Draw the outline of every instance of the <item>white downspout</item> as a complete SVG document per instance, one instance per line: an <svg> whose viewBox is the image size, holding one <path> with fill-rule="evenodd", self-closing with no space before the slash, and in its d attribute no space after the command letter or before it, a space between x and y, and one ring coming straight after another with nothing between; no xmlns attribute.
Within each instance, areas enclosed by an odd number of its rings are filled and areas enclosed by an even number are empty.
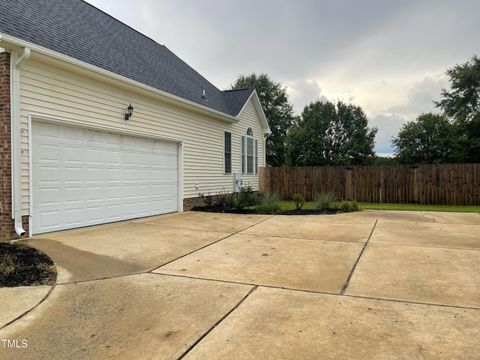
<svg viewBox="0 0 480 360"><path fill-rule="evenodd" d="M12 216L14 219L16 235L23 236L26 234L22 224L22 200L21 165L21 130L20 107L20 71L21 63L29 59L31 51L29 47L24 47L22 55L19 58L17 53L12 51L11 54L10 64L11 86L11 111L12 155Z"/></svg>

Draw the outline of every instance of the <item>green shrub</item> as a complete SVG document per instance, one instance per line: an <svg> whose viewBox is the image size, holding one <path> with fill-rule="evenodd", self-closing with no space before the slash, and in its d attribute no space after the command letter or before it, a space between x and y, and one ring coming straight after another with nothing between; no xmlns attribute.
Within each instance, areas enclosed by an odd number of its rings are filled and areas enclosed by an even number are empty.
<svg viewBox="0 0 480 360"><path fill-rule="evenodd" d="M352 200L354 201L351 201L353 211L359 211L359 205L357 201L356 200Z"/></svg>
<svg viewBox="0 0 480 360"><path fill-rule="evenodd" d="M263 200L263 199L266 195L258 191L257 192L253 192L253 205L255 205L260 204Z"/></svg>
<svg viewBox="0 0 480 360"><path fill-rule="evenodd" d="M239 193L237 193L234 199L234 206L237 210L241 210L247 207L255 205L255 196L251 187L252 186L245 186L243 187L242 187Z"/></svg>
<svg viewBox="0 0 480 360"><path fill-rule="evenodd" d="M339 202L335 202L333 203L332 203L329 209L335 211L341 210L340 209L340 207L341 203Z"/></svg>
<svg viewBox="0 0 480 360"><path fill-rule="evenodd" d="M226 191L221 191L218 195L214 204L215 205L221 207L225 209L231 209L234 207L235 203L234 194L225 192Z"/></svg>
<svg viewBox="0 0 480 360"><path fill-rule="evenodd" d="M305 202L304 196L302 195L303 194L297 193L292 196L292 200L295 204L297 210L301 209L303 206Z"/></svg>
<svg viewBox="0 0 480 360"><path fill-rule="evenodd" d="M208 195L208 194L201 193L199 194L205 206L209 207L213 205L213 197Z"/></svg>
<svg viewBox="0 0 480 360"><path fill-rule="evenodd" d="M279 199L276 195L266 194L264 196L263 194L259 203L256 207L256 211L260 213L267 213L272 214L277 212L281 210L281 203Z"/></svg>
<svg viewBox="0 0 480 360"><path fill-rule="evenodd" d="M342 212L349 212L358 211L358 205L357 201L342 201L339 207Z"/></svg>
<svg viewBox="0 0 480 360"><path fill-rule="evenodd" d="M334 208L335 194L330 192L326 192L328 193L321 193L317 195L315 200L316 202L316 208L319 210L325 210L332 209Z"/></svg>

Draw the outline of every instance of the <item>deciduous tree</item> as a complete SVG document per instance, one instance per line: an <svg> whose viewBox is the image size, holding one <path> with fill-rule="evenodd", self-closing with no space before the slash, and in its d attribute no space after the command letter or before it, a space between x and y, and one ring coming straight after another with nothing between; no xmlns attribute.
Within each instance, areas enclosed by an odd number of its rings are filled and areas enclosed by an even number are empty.
<svg viewBox="0 0 480 360"><path fill-rule="evenodd" d="M442 99L436 103L445 113L447 116L451 117L458 126L463 135L459 139L461 145L465 150L465 156L463 161L470 162L480 162L480 58L475 56L467 62L463 64L454 66L446 72L450 79L450 90L442 89Z"/></svg>
<svg viewBox="0 0 480 360"><path fill-rule="evenodd" d="M457 126L449 122L446 116L437 114L428 113L420 115L415 121L404 124L397 136L392 141L395 148L395 157L398 162L403 164L426 163L449 163L461 161L463 157L461 146L459 144L459 130Z"/></svg>
<svg viewBox="0 0 480 360"><path fill-rule="evenodd" d="M374 158L374 142L377 129L368 127L368 120L361 107L350 104L317 101L310 104L304 108L301 117L297 118L288 135L288 152L289 166L342 165L370 164Z"/></svg>
<svg viewBox="0 0 480 360"><path fill-rule="evenodd" d="M281 83L272 81L267 74L257 75L253 73L252 74L239 76L231 88L236 89L251 87L256 89L264 112L267 118L272 133L266 139L267 150L266 159L269 166L279 166L284 165L286 157L286 140L287 132L292 124L294 117L292 105L289 102L286 90Z"/></svg>

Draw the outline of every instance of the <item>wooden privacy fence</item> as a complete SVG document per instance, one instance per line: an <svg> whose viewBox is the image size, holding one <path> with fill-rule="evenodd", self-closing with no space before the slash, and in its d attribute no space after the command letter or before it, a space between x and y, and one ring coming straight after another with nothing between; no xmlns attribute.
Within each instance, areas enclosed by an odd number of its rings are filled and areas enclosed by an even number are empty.
<svg viewBox="0 0 480 360"><path fill-rule="evenodd" d="M329 192L335 193L338 198L347 199L354 199L361 202L380 203L408 203L454 205L480 205L480 164L436 164L432 165L364 166L337 166L282 168L262 168L260 172L260 188L262 192L275 194L284 199L290 199L293 194L302 193L308 201L314 199L317 194Z"/></svg>

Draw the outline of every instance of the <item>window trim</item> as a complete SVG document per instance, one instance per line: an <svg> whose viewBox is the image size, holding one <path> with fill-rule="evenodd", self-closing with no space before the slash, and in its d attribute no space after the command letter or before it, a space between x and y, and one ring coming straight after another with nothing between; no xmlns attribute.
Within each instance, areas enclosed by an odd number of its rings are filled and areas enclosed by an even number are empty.
<svg viewBox="0 0 480 360"><path fill-rule="evenodd" d="M242 135L241 142L242 142L241 165L242 175L258 175L258 166L256 168L256 164L258 165L258 139L254 138L254 136L246 135ZM248 139L252 139L252 167L253 171L248 173Z"/></svg>
<svg viewBox="0 0 480 360"><path fill-rule="evenodd" d="M258 139L254 139L254 173L257 174L258 174L259 165L258 156Z"/></svg>
<svg viewBox="0 0 480 360"><path fill-rule="evenodd" d="M224 130L223 133L223 146L222 144L223 154L222 156L223 160L223 167L222 171L224 175L231 175L233 172L233 155L232 157L233 151L233 146L232 141L233 137L231 131ZM225 143L226 137L226 133L230 133L230 172L226 172L225 170L226 164L226 156L225 158L226 152Z"/></svg>

